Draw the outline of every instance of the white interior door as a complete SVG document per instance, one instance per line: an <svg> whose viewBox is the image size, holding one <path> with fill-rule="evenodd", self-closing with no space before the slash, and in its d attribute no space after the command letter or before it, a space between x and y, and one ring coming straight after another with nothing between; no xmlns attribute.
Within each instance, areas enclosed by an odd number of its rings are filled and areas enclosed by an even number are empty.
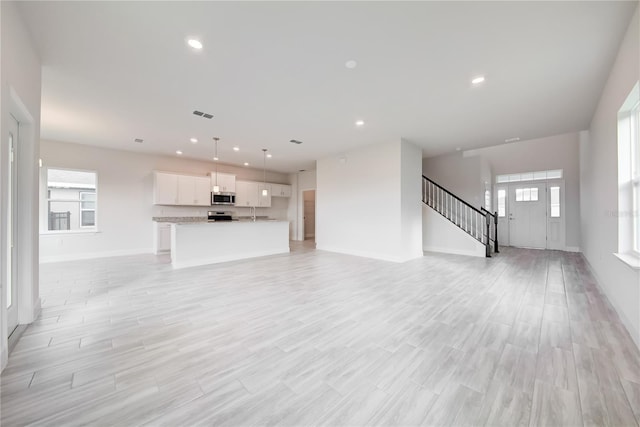
<svg viewBox="0 0 640 427"><path fill-rule="evenodd" d="M509 242L511 246L546 249L547 220L546 183L525 183L511 184L509 187L508 216L509 224Z"/></svg>
<svg viewBox="0 0 640 427"><path fill-rule="evenodd" d="M6 287L7 321L8 334L10 335L16 327L18 320L17 299L18 295L17 288L17 259L16 255L17 205L17 147L19 135L18 122L13 116L10 116L9 124L8 141L9 152L8 173L7 233L7 248L6 252L7 256Z"/></svg>

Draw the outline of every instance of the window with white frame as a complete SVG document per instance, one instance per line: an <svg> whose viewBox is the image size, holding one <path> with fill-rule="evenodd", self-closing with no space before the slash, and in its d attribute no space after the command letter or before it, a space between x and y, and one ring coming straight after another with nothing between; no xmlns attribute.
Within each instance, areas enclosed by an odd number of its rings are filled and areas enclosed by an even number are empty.
<svg viewBox="0 0 640 427"><path fill-rule="evenodd" d="M618 112L618 204L618 209L617 213L619 234L619 253L631 253L640 259L640 92L639 83L636 84Z"/></svg>
<svg viewBox="0 0 640 427"><path fill-rule="evenodd" d="M520 182L525 181L537 181L542 180L561 179L563 175L563 170L550 170L546 171L528 172L524 173L510 174L496 175L496 183Z"/></svg>
<svg viewBox="0 0 640 427"><path fill-rule="evenodd" d="M538 201L538 188L534 187L535 188L517 188L515 192L516 194L516 202L531 201Z"/></svg>
<svg viewBox="0 0 640 427"><path fill-rule="evenodd" d="M46 186L46 202L42 207L47 209L45 213L46 231L69 231L91 229L95 229L97 214L97 176L95 172L77 170L46 168L43 173Z"/></svg>
<svg viewBox="0 0 640 427"><path fill-rule="evenodd" d="M498 217L505 217L506 215L506 190L504 189L499 189L498 192L497 201L498 213Z"/></svg>

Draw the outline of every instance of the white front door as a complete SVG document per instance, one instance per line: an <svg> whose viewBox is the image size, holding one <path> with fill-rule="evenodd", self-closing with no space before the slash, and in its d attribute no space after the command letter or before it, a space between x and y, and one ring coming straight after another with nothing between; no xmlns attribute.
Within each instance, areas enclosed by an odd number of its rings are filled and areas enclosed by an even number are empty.
<svg viewBox="0 0 640 427"><path fill-rule="evenodd" d="M16 248L17 212L17 148L19 134L18 123L14 117L10 115L8 136L9 158L8 183L7 224L7 248L6 294L7 314L8 322L7 327L9 336L16 327L18 322L17 297L17 265Z"/></svg>
<svg viewBox="0 0 640 427"><path fill-rule="evenodd" d="M508 210L509 232L509 242L511 246L546 249L547 229L547 222L546 183L519 183L509 185Z"/></svg>

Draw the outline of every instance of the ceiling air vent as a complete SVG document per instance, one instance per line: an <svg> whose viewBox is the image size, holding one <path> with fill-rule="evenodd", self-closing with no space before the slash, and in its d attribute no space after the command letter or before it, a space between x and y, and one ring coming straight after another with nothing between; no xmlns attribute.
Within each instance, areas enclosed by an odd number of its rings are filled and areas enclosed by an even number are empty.
<svg viewBox="0 0 640 427"><path fill-rule="evenodd" d="M292 143L297 144L302 144L302 141L297 140L293 139L289 141Z"/></svg>
<svg viewBox="0 0 640 427"><path fill-rule="evenodd" d="M133 140L135 141L134 142L138 143L142 143L143 141L143 139L137 138Z"/></svg>
<svg viewBox="0 0 640 427"><path fill-rule="evenodd" d="M193 114L204 118L209 119L213 118L213 115L208 113L205 113L194 109Z"/></svg>

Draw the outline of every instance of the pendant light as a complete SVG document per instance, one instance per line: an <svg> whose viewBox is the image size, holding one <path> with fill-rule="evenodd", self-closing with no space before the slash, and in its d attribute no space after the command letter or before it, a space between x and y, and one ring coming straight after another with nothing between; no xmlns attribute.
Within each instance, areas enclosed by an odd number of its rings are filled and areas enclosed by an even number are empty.
<svg viewBox="0 0 640 427"><path fill-rule="evenodd" d="M215 175L215 183L213 187L213 192L215 193L219 193L220 189L218 185L218 143L219 139L218 137L214 137L215 145L214 161L216 162Z"/></svg>
<svg viewBox="0 0 640 427"><path fill-rule="evenodd" d="M264 148L262 149L263 153L263 185L262 196L268 196L268 191L266 185L266 157L267 149Z"/></svg>

